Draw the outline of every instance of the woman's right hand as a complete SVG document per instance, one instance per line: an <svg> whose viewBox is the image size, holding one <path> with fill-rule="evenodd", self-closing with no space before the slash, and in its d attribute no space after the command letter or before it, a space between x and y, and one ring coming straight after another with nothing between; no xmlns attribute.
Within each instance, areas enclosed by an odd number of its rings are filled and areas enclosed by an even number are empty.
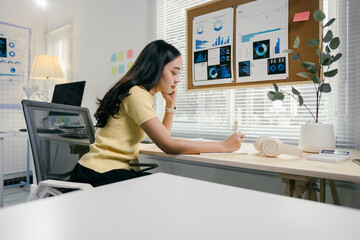
<svg viewBox="0 0 360 240"><path fill-rule="evenodd" d="M241 146L241 143L245 141L245 135L240 132L236 132L238 133L235 133L226 138L222 143L223 145L224 152L231 152L239 150Z"/></svg>

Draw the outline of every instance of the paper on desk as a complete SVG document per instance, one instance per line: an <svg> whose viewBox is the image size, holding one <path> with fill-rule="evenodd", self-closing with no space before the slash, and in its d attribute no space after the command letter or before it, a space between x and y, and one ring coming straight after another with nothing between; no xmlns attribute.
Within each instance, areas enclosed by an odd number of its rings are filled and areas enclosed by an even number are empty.
<svg viewBox="0 0 360 240"><path fill-rule="evenodd" d="M233 152L223 153L219 152L209 153L199 153L199 155L247 155L248 153L240 149L240 150L235 151Z"/></svg>

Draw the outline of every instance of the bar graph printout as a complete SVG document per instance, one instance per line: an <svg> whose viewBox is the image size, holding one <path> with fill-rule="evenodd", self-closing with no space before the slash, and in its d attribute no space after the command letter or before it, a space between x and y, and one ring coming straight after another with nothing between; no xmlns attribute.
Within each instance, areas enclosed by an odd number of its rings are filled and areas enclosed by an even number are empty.
<svg viewBox="0 0 360 240"><path fill-rule="evenodd" d="M266 81L268 80L287 79L289 74L288 55L281 51L288 48L288 0L259 0L237 6L236 13L236 81L241 82Z"/></svg>
<svg viewBox="0 0 360 240"><path fill-rule="evenodd" d="M224 9L206 14L193 18L193 67L193 85L196 86L212 84L220 84L233 82L232 65L233 29L233 15L234 8L230 8Z"/></svg>

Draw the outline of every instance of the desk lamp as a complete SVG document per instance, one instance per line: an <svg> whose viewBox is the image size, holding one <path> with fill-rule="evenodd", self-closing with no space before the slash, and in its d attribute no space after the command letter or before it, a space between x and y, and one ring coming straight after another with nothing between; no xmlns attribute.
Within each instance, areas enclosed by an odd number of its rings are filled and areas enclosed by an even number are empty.
<svg viewBox="0 0 360 240"><path fill-rule="evenodd" d="M45 100L48 101L48 91L49 79L51 79L58 80L63 79L64 75L62 70L58 59L57 56L51 55L37 55L35 58L29 75L30 79L41 79L46 81ZM37 92L38 88L36 85L35 87L31 88L24 88L25 91L28 96L31 95L32 91L36 91L36 92L40 98L41 93Z"/></svg>

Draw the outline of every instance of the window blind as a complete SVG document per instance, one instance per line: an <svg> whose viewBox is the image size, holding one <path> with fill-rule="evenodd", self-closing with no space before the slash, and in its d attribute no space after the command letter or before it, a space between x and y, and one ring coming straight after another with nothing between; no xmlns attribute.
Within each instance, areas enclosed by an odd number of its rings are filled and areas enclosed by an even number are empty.
<svg viewBox="0 0 360 240"><path fill-rule="evenodd" d="M72 80L72 47L73 43L72 34L72 25L69 24L46 34L46 53L50 55L56 55L59 59L59 61L64 73L64 80L67 81Z"/></svg>
<svg viewBox="0 0 360 240"><path fill-rule="evenodd" d="M172 44L180 50L184 63L180 77L181 81L178 85L177 106L177 112L174 118L173 130L172 134L176 137L200 137L212 139L223 139L233 132L234 119L239 121L239 130L246 134L247 141L254 141L258 136L267 135L279 138L286 143L297 144L299 137L301 124L307 121L312 121L312 116L305 107L299 107L298 102L287 96L284 101L269 101L266 94L272 87L243 88L233 89L190 92L186 91L186 22L186 9L210 1L171 1L159 0L157 1L149 1L149 21L151 25L149 33L149 40L162 39ZM356 42L360 33L360 29L355 25L359 19L360 2L353 0L339 1L330 1L324 0L323 5L328 20L335 16L337 20L333 26L333 30L340 29L336 34L340 35L341 43L340 52L344 53L339 65L339 76L330 80L333 91L322 96L319 118L321 122L332 123L335 130L337 147L360 148L360 132L355 126L360 126L359 99L359 85L357 81L359 75L355 69L359 64L359 46ZM316 96L313 83L293 86L302 93L305 102L315 115ZM162 97L158 95L155 104L159 117L163 117L165 105ZM283 90L291 93L291 86L283 86Z"/></svg>

